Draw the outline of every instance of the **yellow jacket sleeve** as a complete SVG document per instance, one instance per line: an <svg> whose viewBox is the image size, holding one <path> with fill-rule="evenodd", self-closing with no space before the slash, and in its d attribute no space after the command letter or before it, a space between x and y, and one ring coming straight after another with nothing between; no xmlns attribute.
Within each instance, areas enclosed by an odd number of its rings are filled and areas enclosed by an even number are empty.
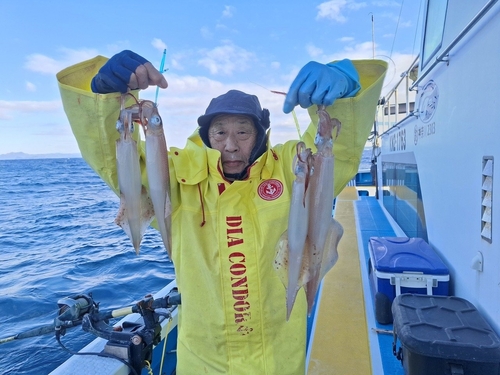
<svg viewBox="0 0 500 375"><path fill-rule="evenodd" d="M342 124L339 136L334 142L333 152L335 157L335 177L334 183L335 197L339 194L346 185L357 173L362 153L374 122L376 108L387 68L387 63L380 60L358 60L353 62L360 77L361 89L356 96L349 98L337 99L332 106L326 108L331 117L339 119ZM303 139L308 146L314 148L314 139L316 134L318 117L316 113L317 106L313 105L308 110L311 119L311 123L304 134Z"/></svg>
<svg viewBox="0 0 500 375"><path fill-rule="evenodd" d="M86 161L110 187L115 193L119 194L116 168L115 143L119 138L119 134L114 125L119 117L121 95L117 93L105 94L96 94L91 92L90 85L91 80L106 61L106 57L98 56L96 58L68 67L57 74L57 78L64 109L83 157ZM126 102L126 106L133 104L133 98L132 97ZM136 130L135 137L139 136Z"/></svg>

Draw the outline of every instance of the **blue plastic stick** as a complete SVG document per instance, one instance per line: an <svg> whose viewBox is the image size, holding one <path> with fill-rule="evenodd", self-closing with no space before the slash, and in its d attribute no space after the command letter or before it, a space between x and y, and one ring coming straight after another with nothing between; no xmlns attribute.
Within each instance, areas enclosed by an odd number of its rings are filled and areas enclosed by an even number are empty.
<svg viewBox="0 0 500 375"><path fill-rule="evenodd" d="M164 72L164 67L166 56L166 49L164 49L163 54L160 65L159 70L159 71L162 75ZM159 91L159 86L157 86L155 98L155 106L157 106L157 102Z"/></svg>

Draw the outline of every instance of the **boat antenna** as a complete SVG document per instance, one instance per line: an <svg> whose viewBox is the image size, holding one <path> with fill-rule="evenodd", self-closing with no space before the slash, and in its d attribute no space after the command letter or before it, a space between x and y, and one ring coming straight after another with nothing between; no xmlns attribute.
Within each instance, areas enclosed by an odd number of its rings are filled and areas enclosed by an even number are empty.
<svg viewBox="0 0 500 375"><path fill-rule="evenodd" d="M371 14L372 33L372 58L375 59L375 48L374 31L374 17L372 12L368 13Z"/></svg>

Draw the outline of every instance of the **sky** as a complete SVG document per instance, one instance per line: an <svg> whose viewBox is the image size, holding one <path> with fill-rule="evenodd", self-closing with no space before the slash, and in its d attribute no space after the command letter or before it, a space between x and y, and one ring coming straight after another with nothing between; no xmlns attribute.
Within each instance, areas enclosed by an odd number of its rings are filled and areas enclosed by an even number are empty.
<svg viewBox="0 0 500 375"><path fill-rule="evenodd" d="M167 50L164 74L169 84L168 89L160 90L158 104L169 146L183 147L188 136L196 129L198 117L203 114L211 99L232 89L238 89L258 96L263 107L271 111L271 143L276 144L298 136L292 114L285 115L282 111L284 96L273 94L271 90L286 91L301 67L311 60L324 63L345 58L356 59L381 59L390 63L383 91L388 92L418 54L421 24L420 0L336 0L324 1L302 0L194 0L170 1L88 0L84 1L62 0L41 1L35 0L0 1L0 13L2 20L0 98L0 154L19 152L31 154L64 153L80 153L62 106L55 73L65 68L98 55L109 57L125 49L138 53L159 67L163 51ZM307 112L299 107L296 111L302 132L308 125ZM150 88L141 93L141 98L154 99L156 89Z"/></svg>

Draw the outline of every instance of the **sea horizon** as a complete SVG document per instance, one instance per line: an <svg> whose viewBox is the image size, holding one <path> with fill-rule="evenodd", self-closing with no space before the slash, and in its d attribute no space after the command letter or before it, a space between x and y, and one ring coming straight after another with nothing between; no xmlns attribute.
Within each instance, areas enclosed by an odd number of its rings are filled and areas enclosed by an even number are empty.
<svg viewBox="0 0 500 375"><path fill-rule="evenodd" d="M80 153L56 153L36 154L32 154L21 152L8 152L10 153L0 154L0 160L19 160L42 159L51 159L80 158L82 157Z"/></svg>

